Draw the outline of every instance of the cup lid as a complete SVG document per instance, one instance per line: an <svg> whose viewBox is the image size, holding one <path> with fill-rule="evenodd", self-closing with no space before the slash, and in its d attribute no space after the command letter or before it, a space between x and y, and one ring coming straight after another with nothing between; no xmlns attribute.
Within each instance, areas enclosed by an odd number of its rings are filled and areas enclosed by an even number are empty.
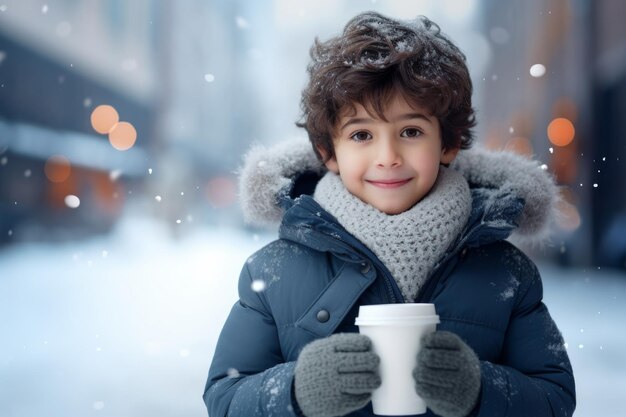
<svg viewBox="0 0 626 417"><path fill-rule="evenodd" d="M398 303L394 304L360 305L358 317L367 318L391 318L423 316L429 316L436 315L435 305L431 303Z"/></svg>
<svg viewBox="0 0 626 417"><path fill-rule="evenodd" d="M439 317L436 313L434 304L430 303L400 303L396 304L363 305L359 307L359 314L355 321L355 325L367 325L414 324L439 323Z"/></svg>

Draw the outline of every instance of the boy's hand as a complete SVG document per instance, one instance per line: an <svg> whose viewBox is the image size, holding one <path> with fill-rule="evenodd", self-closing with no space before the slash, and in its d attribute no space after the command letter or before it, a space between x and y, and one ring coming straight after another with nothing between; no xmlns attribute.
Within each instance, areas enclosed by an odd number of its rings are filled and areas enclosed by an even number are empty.
<svg viewBox="0 0 626 417"><path fill-rule="evenodd" d="M328 417L341 416L365 406L371 400L371 392L381 385L381 381L378 374L379 358L372 350L370 339L366 336L356 333L341 333L314 341L305 346L297 361L295 369L295 396L302 412L308 417Z"/></svg>
<svg viewBox="0 0 626 417"><path fill-rule="evenodd" d="M422 340L422 346L417 358L417 365L413 372L416 391L425 401L428 407L437 414L446 417L463 417L469 414L476 404L480 391L481 377L479 360L473 350L456 335L450 332L442 331L438 331L425 335Z"/></svg>

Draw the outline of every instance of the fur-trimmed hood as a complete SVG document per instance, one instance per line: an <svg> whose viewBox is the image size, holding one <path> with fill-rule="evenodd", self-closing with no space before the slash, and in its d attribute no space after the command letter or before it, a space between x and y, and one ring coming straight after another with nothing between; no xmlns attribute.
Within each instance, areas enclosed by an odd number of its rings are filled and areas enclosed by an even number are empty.
<svg viewBox="0 0 626 417"><path fill-rule="evenodd" d="M524 201L524 208L517 221L518 226L515 232L519 238L535 240L546 238L555 217L558 189L552 176L537 162L509 152L499 151L491 151L478 147L460 152L451 167L461 172L473 188L493 189L510 193ZM244 156L244 164L240 171L239 186L241 203L245 221L250 224L260 226L273 226L279 224L284 213L279 203L280 198L288 195L294 186L295 180L301 173L312 172L321 175L327 170L316 157L309 141L303 138L286 141L269 147L255 146Z"/></svg>

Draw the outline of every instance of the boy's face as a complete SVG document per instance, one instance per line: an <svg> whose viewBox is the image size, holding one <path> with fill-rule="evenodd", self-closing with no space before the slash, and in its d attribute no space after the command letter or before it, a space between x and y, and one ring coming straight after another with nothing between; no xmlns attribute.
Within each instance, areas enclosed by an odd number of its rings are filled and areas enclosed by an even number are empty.
<svg viewBox="0 0 626 417"><path fill-rule="evenodd" d="M361 104L356 104L356 114L345 115L340 118L333 139L335 156L325 164L327 168L338 175L349 192L382 212L393 215L406 211L422 199L431 189L437 177L440 163L448 164L455 158L458 148L443 151L439 123L436 117L431 116L425 108L410 106L400 94L396 94L389 102L384 112L387 122L372 117Z"/></svg>

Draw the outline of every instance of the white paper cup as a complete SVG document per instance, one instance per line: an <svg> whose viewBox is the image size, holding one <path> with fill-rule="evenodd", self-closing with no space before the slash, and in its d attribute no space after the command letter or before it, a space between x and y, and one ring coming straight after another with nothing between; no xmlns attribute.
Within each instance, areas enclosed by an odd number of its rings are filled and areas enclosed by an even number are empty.
<svg viewBox="0 0 626 417"><path fill-rule="evenodd" d="M426 413L426 405L416 392L412 372L416 365L416 360L420 345L420 340L423 335L435 331L440 317L436 314L434 304L414 303L403 304L385 304L360 306L358 316L355 321L360 333L367 336L371 339L374 352L380 356L380 374L382 383L380 387L373 391L372 398L373 412L378 415L392 415L396 416L420 414Z"/></svg>

